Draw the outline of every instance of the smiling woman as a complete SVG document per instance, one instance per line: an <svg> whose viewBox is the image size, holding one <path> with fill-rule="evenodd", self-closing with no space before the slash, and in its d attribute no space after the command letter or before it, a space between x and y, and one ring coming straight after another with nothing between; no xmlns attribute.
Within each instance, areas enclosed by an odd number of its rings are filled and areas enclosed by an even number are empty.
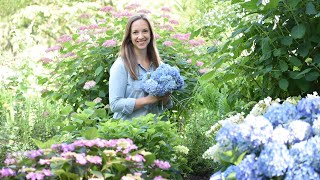
<svg viewBox="0 0 320 180"><path fill-rule="evenodd" d="M153 29L149 20L144 14L138 14L133 16L128 20L120 52L120 57L115 62L110 69L109 88L109 94L110 108L115 113L113 117L117 119L130 120L135 117L143 116L149 113L158 114L167 108L173 107L169 95L161 96L151 96L142 90L142 79L144 75L152 72L159 67L161 60L156 46Z"/></svg>

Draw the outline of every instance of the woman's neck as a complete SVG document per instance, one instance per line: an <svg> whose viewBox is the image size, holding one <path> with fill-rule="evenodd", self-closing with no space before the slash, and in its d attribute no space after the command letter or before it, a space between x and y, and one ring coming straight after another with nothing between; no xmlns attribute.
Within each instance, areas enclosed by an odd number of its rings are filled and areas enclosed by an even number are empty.
<svg viewBox="0 0 320 180"><path fill-rule="evenodd" d="M135 51L136 58L139 64L142 64L149 63L149 60L147 56L147 51L145 50L141 50L139 51Z"/></svg>

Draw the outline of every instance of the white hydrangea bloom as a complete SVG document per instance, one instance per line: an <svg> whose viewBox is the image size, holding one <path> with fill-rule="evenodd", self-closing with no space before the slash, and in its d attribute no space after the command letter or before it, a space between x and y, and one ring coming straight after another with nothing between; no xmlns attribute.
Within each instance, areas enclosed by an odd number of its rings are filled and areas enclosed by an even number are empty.
<svg viewBox="0 0 320 180"><path fill-rule="evenodd" d="M219 149L219 144L215 144L206 151L204 153L202 156L204 159L210 159L214 161L215 162L220 162L219 156L220 148Z"/></svg>

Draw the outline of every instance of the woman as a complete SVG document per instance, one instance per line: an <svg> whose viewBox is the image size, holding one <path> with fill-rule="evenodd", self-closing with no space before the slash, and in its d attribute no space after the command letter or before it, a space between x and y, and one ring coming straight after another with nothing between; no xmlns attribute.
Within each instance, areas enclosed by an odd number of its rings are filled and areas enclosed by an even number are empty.
<svg viewBox="0 0 320 180"><path fill-rule="evenodd" d="M172 107L172 103L169 96L158 97L156 96L151 96L144 92L141 88L142 79L144 75L153 71L158 67L161 62L154 38L154 34L150 22L146 16L141 14L130 17L126 26L125 33L120 52L120 57L115 61L110 70L109 87L109 100L111 111L114 112L114 118L117 119L129 120L135 117L143 116L149 113L157 114L161 113L164 109Z"/></svg>

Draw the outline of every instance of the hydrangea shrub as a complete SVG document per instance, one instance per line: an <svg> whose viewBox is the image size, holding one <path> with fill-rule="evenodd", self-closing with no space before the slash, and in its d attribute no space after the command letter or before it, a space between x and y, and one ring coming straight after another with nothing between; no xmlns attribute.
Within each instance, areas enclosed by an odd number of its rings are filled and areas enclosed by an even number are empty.
<svg viewBox="0 0 320 180"><path fill-rule="evenodd" d="M236 123L231 121L225 122L217 132L215 139L217 143L204 154L204 158L209 158L221 163L226 163L229 165L212 175L211 179L227 179L231 178L242 179L250 179L254 180L261 179L276 179L278 178L287 180L294 179L320 179L320 115L320 97L315 93L301 99L296 102L288 100L281 103L281 101L268 102L265 110L260 110L263 114L253 113L246 116L243 121Z"/></svg>
<svg viewBox="0 0 320 180"><path fill-rule="evenodd" d="M170 175L166 172L171 166L169 162L157 159L152 153L142 150L138 150L138 148L131 139L125 138L108 140L100 139L87 140L83 139L76 140L72 143L69 144L65 143L52 145L50 149L43 149L33 150L21 153L17 153L8 155L5 161L6 167L0 168L0 179L29 179L33 180L52 179L137 179L166 179Z"/></svg>

